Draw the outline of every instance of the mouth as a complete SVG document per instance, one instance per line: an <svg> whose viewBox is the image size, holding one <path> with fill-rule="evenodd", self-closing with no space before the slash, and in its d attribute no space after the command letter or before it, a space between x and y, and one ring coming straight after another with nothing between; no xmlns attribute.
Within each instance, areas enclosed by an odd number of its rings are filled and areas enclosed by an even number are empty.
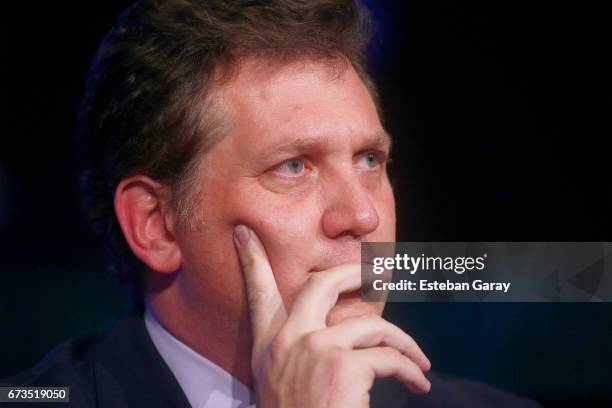
<svg viewBox="0 0 612 408"><path fill-rule="evenodd" d="M309 259L314 261L310 272L320 272L345 264L359 264L363 261L372 262L369 256L362 257L362 245L363 241L349 241L347 242L343 242L342 245L329 247L316 251L316 255Z"/></svg>
<svg viewBox="0 0 612 408"><path fill-rule="evenodd" d="M341 262L335 261L337 262L323 264L325 265L316 266L310 269L309 272L313 273L326 271L326 270L345 264L359 264L366 267L370 268L373 266L373 262L369 260L362 261L360 258L353 258Z"/></svg>

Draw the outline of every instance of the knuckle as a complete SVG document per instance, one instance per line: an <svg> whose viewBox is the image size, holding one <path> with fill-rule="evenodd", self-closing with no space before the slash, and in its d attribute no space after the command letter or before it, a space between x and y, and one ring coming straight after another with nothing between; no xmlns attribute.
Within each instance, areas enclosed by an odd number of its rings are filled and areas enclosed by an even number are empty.
<svg viewBox="0 0 612 408"><path fill-rule="evenodd" d="M392 331L390 332L392 333L402 340L406 347L410 349L415 349L420 350L419 346L418 345L412 336L409 335L398 327L396 326L391 326Z"/></svg>
<svg viewBox="0 0 612 408"><path fill-rule="evenodd" d="M302 346L305 351L310 352L318 352L323 348L324 344L324 338L320 333L314 332L306 335L302 338Z"/></svg>
<svg viewBox="0 0 612 408"><path fill-rule="evenodd" d="M369 323L374 324L378 323L382 318L380 316L373 312L368 312L360 316L360 318Z"/></svg>
<svg viewBox="0 0 612 408"><path fill-rule="evenodd" d="M325 283L326 281L325 277L320 273L315 273L310 276L308 280L308 284L311 288L318 289L324 289L326 285Z"/></svg>
<svg viewBox="0 0 612 408"><path fill-rule="evenodd" d="M267 302L270 297L269 293L265 290L260 288L254 288L249 290L247 294L248 298L248 301L251 306L256 308L263 305Z"/></svg>
<svg viewBox="0 0 612 408"><path fill-rule="evenodd" d="M273 338L269 345L269 349L270 355L274 358L285 353L289 346L287 337L281 331L277 336Z"/></svg>
<svg viewBox="0 0 612 408"><path fill-rule="evenodd" d="M392 347L381 347L381 351L386 358L391 359L400 359L404 357L403 354L399 352L399 351Z"/></svg>
<svg viewBox="0 0 612 408"><path fill-rule="evenodd" d="M240 254L240 259L243 269L247 270L251 270L255 265L256 264L255 257L250 253L245 252L245 253Z"/></svg>
<svg viewBox="0 0 612 408"><path fill-rule="evenodd" d="M330 349L327 355L329 368L334 372L343 372L349 364L350 360L350 354L348 350L343 349L339 347L337 347Z"/></svg>
<svg viewBox="0 0 612 408"><path fill-rule="evenodd" d="M416 349L420 350L419 346L418 345L414 339L409 335L404 332L401 333L404 333L404 337L406 342L410 348L416 348Z"/></svg>

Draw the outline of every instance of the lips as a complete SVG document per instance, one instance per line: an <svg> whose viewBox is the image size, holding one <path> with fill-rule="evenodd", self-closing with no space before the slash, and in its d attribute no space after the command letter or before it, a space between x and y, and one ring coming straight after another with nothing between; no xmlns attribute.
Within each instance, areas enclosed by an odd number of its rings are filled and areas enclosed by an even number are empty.
<svg viewBox="0 0 612 408"><path fill-rule="evenodd" d="M315 252L316 255L311 258L312 260L316 260L316 262L311 270L313 272L320 272L342 264L351 263L361 263L361 245L362 241L353 241L338 242L337 245L323 248L319 248Z"/></svg>
<svg viewBox="0 0 612 408"><path fill-rule="evenodd" d="M319 272L327 270L341 265L350 263L355 264L360 264L372 266L372 261L368 259L362 261L360 254L358 257L353 256L349 258L335 258L331 260L318 263L318 264L310 269L310 272Z"/></svg>
<svg viewBox="0 0 612 408"><path fill-rule="evenodd" d="M352 263L356 264L360 262L359 261L351 260L353 261L338 262L331 264L325 264L324 266L320 266L314 267L310 269L310 272L316 273L319 272L323 272L332 268L345 264Z"/></svg>

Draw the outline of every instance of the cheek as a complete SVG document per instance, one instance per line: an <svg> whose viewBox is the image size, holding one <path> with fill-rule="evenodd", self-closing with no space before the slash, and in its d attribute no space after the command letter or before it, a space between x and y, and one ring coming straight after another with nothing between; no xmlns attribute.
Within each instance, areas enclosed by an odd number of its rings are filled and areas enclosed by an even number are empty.
<svg viewBox="0 0 612 408"><path fill-rule="evenodd" d="M286 196L260 190L255 186L234 185L232 189L227 188L227 183L221 183L214 191L208 190L208 195L201 200L201 209L204 227L182 238L181 246L184 251L184 267L189 270L189 287L206 292L206 302L230 310L234 309L244 302L244 283L233 240L233 230L236 224L244 224L253 229L264 245L274 273L278 287L287 305L292 304L294 298L308 277L313 261L321 254L316 249L320 233L321 209L316 197L300 200L287 200ZM382 241L395 241L395 203L391 187L387 186L372 196L380 221L379 228L371 233L371 240Z"/></svg>
<svg viewBox="0 0 612 408"><path fill-rule="evenodd" d="M257 199L245 200L237 200L226 208L226 217L224 223L230 231L239 223L245 224L252 228L263 244L275 275L277 284L281 293L286 298L304 283L311 265L314 253L314 244L318 233L321 215L315 202L290 202L284 197L270 193L258 194Z"/></svg>
<svg viewBox="0 0 612 408"><path fill-rule="evenodd" d="M388 183L387 186L374 196L375 205L379 219L379 225L376 231L372 232L370 239L371 241L392 242L396 240L396 218L395 201L393 192L391 187Z"/></svg>

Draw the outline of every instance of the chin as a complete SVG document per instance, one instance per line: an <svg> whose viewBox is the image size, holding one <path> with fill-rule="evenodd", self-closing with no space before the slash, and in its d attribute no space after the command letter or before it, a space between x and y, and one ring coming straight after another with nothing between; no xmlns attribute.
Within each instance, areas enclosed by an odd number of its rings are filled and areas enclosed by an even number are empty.
<svg viewBox="0 0 612 408"><path fill-rule="evenodd" d="M326 323L329 327L335 325L349 318L356 317L368 314L374 314L381 315L384 308L384 302L365 302L358 298L349 298L347 299L340 299L327 316Z"/></svg>

